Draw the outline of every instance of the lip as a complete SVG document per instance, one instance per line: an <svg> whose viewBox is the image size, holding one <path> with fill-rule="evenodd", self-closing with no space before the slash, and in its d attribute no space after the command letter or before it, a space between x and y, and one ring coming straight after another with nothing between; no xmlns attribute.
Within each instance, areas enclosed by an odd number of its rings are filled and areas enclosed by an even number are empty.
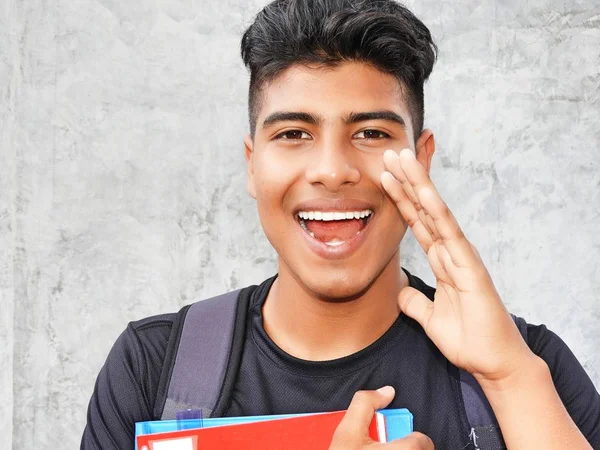
<svg viewBox="0 0 600 450"><path fill-rule="evenodd" d="M338 260L346 258L350 256L358 250L364 242L371 227L371 223L376 220L374 212L366 224L366 225L360 232L346 241L342 245L332 246L328 245L312 237L305 231L301 227L296 213L295 220L297 226L297 230L302 236L310 250L314 252L318 256L325 259L334 260ZM347 209L334 209L328 207L327 211L344 211Z"/></svg>

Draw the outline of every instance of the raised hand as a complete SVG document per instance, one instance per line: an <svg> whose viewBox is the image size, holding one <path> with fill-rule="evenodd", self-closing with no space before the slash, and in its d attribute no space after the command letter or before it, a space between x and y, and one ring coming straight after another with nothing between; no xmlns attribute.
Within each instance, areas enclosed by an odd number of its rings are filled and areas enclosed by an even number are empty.
<svg viewBox="0 0 600 450"><path fill-rule="evenodd" d="M369 436L368 428L376 411L387 406L392 400L395 394L394 389L388 386L375 391L360 391L355 394L345 415L336 430L329 450L375 450L379 449L398 450L434 450L433 442L425 435L415 432L404 438L385 444L374 442Z"/></svg>
<svg viewBox="0 0 600 450"><path fill-rule="evenodd" d="M438 193L424 167L416 160L412 150L404 149L398 154L392 150L385 151L383 158L386 170L381 177L382 185L394 202L426 254L438 284L434 303L418 290L408 287L399 292L399 304L402 311L420 323L429 337L449 361L472 374L480 380L498 381L506 379L519 370L523 363L535 357L523 340L509 313L504 306L488 272L477 251L466 238L454 217Z"/></svg>

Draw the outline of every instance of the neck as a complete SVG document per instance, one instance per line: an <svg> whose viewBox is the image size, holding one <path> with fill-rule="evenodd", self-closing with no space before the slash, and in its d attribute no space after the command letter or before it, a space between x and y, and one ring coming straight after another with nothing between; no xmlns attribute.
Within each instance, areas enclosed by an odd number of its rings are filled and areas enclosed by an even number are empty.
<svg viewBox="0 0 600 450"><path fill-rule="evenodd" d="M266 332L277 345L289 354L300 359L315 361L331 360L347 356L363 349L377 340L390 328L400 313L397 298L399 291L409 283L405 273L401 270L399 251L380 275L364 293L350 299L327 300L310 291L280 262L278 277L271 288L263 308L263 319Z"/></svg>

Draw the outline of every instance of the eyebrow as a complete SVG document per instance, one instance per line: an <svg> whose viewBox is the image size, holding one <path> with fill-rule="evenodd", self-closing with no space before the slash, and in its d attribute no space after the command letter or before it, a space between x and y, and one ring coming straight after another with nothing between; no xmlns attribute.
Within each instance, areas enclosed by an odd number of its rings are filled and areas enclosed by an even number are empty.
<svg viewBox="0 0 600 450"><path fill-rule="evenodd" d="M401 116L394 112L389 110L379 110L381 111L364 112L356 113L352 112L344 120L345 124L353 124L365 121L376 120L382 120L396 123L404 127L405 127L405 123Z"/></svg>
<svg viewBox="0 0 600 450"><path fill-rule="evenodd" d="M265 128L281 122L295 121L304 122L313 125L319 125L323 123L324 119L320 116L314 114L303 112L279 111L273 113L266 117L261 127Z"/></svg>
<svg viewBox="0 0 600 450"><path fill-rule="evenodd" d="M281 122L296 121L307 123L313 125L321 125L325 121L323 117L315 114L305 112L279 111L268 115L263 122L262 127L265 128ZM344 119L344 124L348 125L371 120L382 120L392 122L398 124L405 128L405 122L399 114L389 110L377 110L379 111L361 112L350 112Z"/></svg>

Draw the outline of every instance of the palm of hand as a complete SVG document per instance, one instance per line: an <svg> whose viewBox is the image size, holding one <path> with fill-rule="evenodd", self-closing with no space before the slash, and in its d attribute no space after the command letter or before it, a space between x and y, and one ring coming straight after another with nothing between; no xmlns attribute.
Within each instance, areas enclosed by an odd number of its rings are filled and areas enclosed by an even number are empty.
<svg viewBox="0 0 600 450"><path fill-rule="evenodd" d="M411 228L416 239L426 253L437 283L435 301L431 302L424 294L412 288L404 288L399 295L399 303L403 312L419 322L429 337L448 360L458 367L487 379L503 378L518 368L519 362L528 349L502 302L476 249L469 243L452 214L437 192L423 166L415 159L412 151L407 149L398 154L388 150L384 155L384 161L387 171L382 176L382 184Z"/></svg>

